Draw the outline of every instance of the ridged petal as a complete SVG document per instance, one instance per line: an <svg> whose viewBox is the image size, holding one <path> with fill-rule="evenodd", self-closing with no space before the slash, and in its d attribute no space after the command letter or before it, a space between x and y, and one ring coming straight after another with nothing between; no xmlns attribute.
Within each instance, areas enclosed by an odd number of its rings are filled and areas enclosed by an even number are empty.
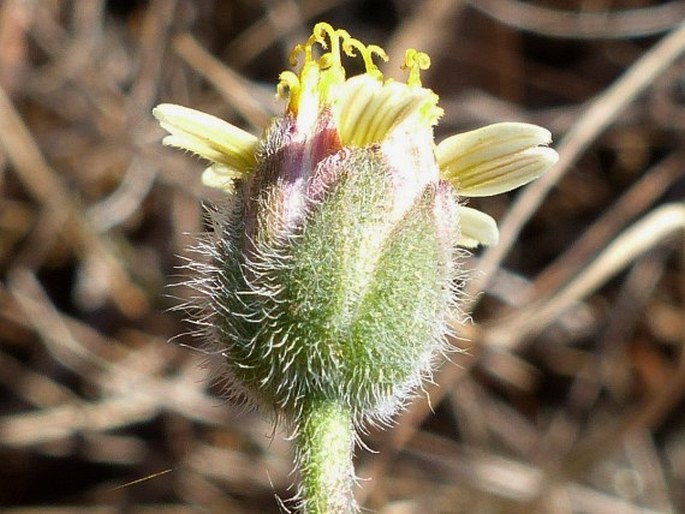
<svg viewBox="0 0 685 514"><path fill-rule="evenodd" d="M443 112L437 105L438 96L428 89L417 87L412 87L400 82L381 82L367 73L349 79L343 85L337 107L342 142L346 145L363 146L382 141L393 128L410 119L415 123L418 130L429 130Z"/></svg>
<svg viewBox="0 0 685 514"><path fill-rule="evenodd" d="M187 150L215 163L223 165L236 171L239 177L251 170L255 163L255 152L258 140L255 136L216 117L196 110L172 104L161 104L153 109L153 115L159 120L161 127L171 134L163 139L163 144Z"/></svg>
<svg viewBox="0 0 685 514"><path fill-rule="evenodd" d="M551 133L542 127L525 123L498 123L447 138L436 147L436 155L441 171L442 177L453 185L461 196L489 196L512 190L525 184L540 176L558 160L558 154L552 149L540 146L551 143Z"/></svg>

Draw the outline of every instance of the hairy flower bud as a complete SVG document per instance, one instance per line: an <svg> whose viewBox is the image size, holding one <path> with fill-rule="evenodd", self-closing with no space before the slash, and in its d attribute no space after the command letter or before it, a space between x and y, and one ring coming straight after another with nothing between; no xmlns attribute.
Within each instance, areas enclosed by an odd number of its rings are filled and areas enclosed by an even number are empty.
<svg viewBox="0 0 685 514"><path fill-rule="evenodd" d="M240 225L224 226L218 262L222 264L214 299L218 334L225 347L232 373L262 400L296 416L304 401L327 399L343 403L357 415L386 417L394 412L398 403L428 369L432 357L441 346L452 293L457 233L456 200L452 190L435 180L421 184L410 179L420 153L409 150L394 165L381 144L360 148L341 148L324 125L315 127L305 145L292 139L298 128L291 117L285 117L268 130L258 156L254 179L245 184L233 203Z"/></svg>
<svg viewBox="0 0 685 514"><path fill-rule="evenodd" d="M409 49L404 63L410 74L406 83L384 79L373 59L388 59L381 47L364 45L345 32L320 22L307 42L295 48L290 58L294 66L300 60L299 72L282 72L277 93L288 102L284 115L273 119L259 139L210 115L164 103L153 112L170 134L164 143L192 151L214 163L203 174L204 183L227 191L226 204L213 215L214 231L204 243L213 260L195 284L207 295L206 322L215 353L220 354L223 377L231 376L232 394L272 407L296 422L308 406L323 402L341 406L356 420L387 422L432 369L435 359L444 353L449 320L458 309L459 248L497 242L497 226L490 216L459 204L459 197L492 195L523 185L545 171L556 161L556 152L543 146L550 142L550 132L532 125L506 122L449 138L435 146L432 129L442 113L435 94L421 85L419 72L431 63L426 55ZM361 56L367 72L347 79L341 56Z"/></svg>

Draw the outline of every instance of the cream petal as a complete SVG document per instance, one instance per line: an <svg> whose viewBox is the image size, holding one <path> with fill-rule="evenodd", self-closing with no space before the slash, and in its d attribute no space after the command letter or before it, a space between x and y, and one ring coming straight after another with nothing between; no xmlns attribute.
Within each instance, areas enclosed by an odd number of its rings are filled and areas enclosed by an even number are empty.
<svg viewBox="0 0 685 514"><path fill-rule="evenodd" d="M255 136L216 117L196 110L172 104L161 104L153 109L153 115L159 120L161 127L171 134L163 139L163 144L187 150L211 161L225 165L230 168L237 170L242 174L250 170L256 161L254 156L258 140Z"/></svg>
<svg viewBox="0 0 685 514"><path fill-rule="evenodd" d="M420 130L429 130L443 112L437 105L438 97L431 90L419 87L412 87L400 82L382 82L368 74L363 74L349 79L341 86L337 106L341 138L345 145L363 146L382 141L392 129L403 123L410 121Z"/></svg>
<svg viewBox="0 0 685 514"><path fill-rule="evenodd" d="M215 164L203 170L202 177L202 182L205 186L220 189L230 194L232 194L235 190L234 183L234 179L241 178L243 174L239 171L220 164Z"/></svg>
<svg viewBox="0 0 685 514"><path fill-rule="evenodd" d="M459 206L458 211L461 231L458 245L467 248L474 248L480 245L490 246L497 244L499 237L499 232L495 220L488 215L478 210L463 206Z"/></svg>
<svg viewBox="0 0 685 514"><path fill-rule="evenodd" d="M459 183L459 193L463 196L469 197L490 196L510 191L526 184L537 178L558 161L558 155L554 149L539 147L526 149L512 156L506 156L486 162L472 175L460 178Z"/></svg>
<svg viewBox="0 0 685 514"><path fill-rule="evenodd" d="M436 155L443 178L449 181L462 196L489 196L505 192L521 186L540 176L558 160L558 154L552 149L539 146L551 143L551 135L549 131L539 126L523 123L499 123L447 138L436 147Z"/></svg>

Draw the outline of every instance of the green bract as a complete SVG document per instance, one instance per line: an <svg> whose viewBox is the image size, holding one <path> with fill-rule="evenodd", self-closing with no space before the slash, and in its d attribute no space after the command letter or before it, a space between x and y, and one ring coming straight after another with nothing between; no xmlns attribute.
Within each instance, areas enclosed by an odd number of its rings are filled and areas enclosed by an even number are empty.
<svg viewBox="0 0 685 514"><path fill-rule="evenodd" d="M279 179L261 185L254 193L253 206L258 213L252 241L246 238L245 223L223 227L224 235L214 257L220 267L213 297L218 336L227 357L229 371L262 401L295 416L309 400L334 400L348 407L357 416L388 418L419 382L422 374L429 372L431 360L442 347L455 276L456 226L453 192L433 183L418 191L411 205L396 219L392 218L396 185L380 147L344 150L325 161L318 170L327 176L316 176L298 192L291 190L285 196ZM299 223L291 225L275 221L288 208L278 201L301 195L304 206ZM246 218L247 205L237 197L233 206L237 213L234 219ZM330 184L313 184L322 179L330 180Z"/></svg>

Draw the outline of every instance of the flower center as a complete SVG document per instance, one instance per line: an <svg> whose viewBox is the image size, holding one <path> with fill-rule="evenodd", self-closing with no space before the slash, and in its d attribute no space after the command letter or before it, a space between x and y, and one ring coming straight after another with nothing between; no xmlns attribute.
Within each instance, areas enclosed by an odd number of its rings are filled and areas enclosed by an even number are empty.
<svg viewBox="0 0 685 514"><path fill-rule="evenodd" d="M422 87L420 73L431 65L429 55L414 49L407 50L402 68L408 70L407 82L386 80L374 60L379 58L387 62L389 57L380 46L364 44L342 29L335 29L326 22L315 24L312 34L305 43L296 45L290 55L290 63L295 68L302 60L299 72L285 71L280 74L277 95L287 101L287 111L296 116L301 131L306 132L314 126L321 109L325 107L330 109L338 126L343 144L363 145L378 142L385 138L389 131L404 121L411 119L418 129L430 129L443 112L437 105L438 97L431 91ZM346 78L346 69L342 62L343 54L348 57L361 57L364 64L365 72L350 79ZM318 45L321 50L314 49Z"/></svg>

